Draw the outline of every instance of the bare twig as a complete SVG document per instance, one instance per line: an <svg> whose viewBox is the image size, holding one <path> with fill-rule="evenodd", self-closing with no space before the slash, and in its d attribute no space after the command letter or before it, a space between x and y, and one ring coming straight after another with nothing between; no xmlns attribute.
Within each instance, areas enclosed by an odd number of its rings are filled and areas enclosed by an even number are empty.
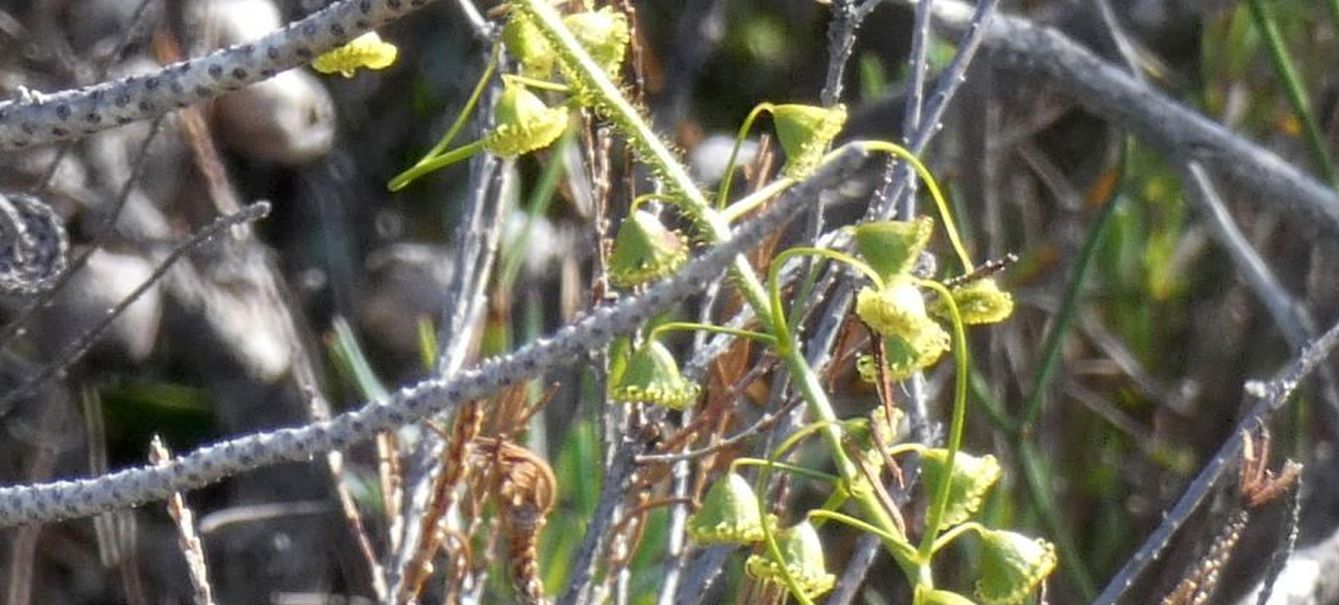
<svg viewBox="0 0 1339 605"><path fill-rule="evenodd" d="M1194 160L1183 163L1182 169L1184 181L1191 199L1208 215L1211 232L1220 245L1224 247L1246 283L1260 300L1290 345L1298 350L1316 333L1315 322L1303 304L1288 293L1273 272L1240 231L1214 186L1212 180L1202 164ZM1339 393L1334 375L1328 368L1323 367L1318 369L1325 401L1329 403L1322 417L1329 422L1332 432L1339 423Z"/></svg>
<svg viewBox="0 0 1339 605"><path fill-rule="evenodd" d="M911 46L907 63L910 75L903 112L903 139L905 145L911 145L911 139L918 133L924 108L925 82L928 69L928 48L933 36L931 19L934 0L922 0L915 6ZM915 200L910 199L911 209L904 212L903 217L913 216ZM907 192L915 192L915 182L908 181Z"/></svg>
<svg viewBox="0 0 1339 605"><path fill-rule="evenodd" d="M1273 203L1314 222L1331 233L1339 232L1339 201L1334 191L1300 171L1274 153L1243 138L1232 131L1142 83L1119 67L1103 60L1059 32L1011 15L999 14L984 28L982 43L993 65L1013 72L1038 77L1080 102L1089 110L1130 131L1168 156L1199 160L1260 203ZM971 23L972 8L959 0L937 0L935 14L940 25L952 31L961 31Z"/></svg>
<svg viewBox="0 0 1339 605"><path fill-rule="evenodd" d="M29 605L33 586L36 548L43 526L34 523L11 529L6 549L7 567L4 573L7 605ZM31 456L25 465L24 476L31 481L40 481L51 477L56 467L60 451L58 440L46 438L34 442ZM41 407L38 422L38 432L45 437L56 432L68 408L55 400Z"/></svg>
<svg viewBox="0 0 1339 605"><path fill-rule="evenodd" d="M557 601L557 605L572 605L588 603L591 598L590 592L596 563L606 539L607 530L616 517L614 507L623 500L625 489L636 468L635 459L640 449L636 443L626 442L619 447L610 466L605 472L599 500L582 542L573 559L572 572L567 588Z"/></svg>
<svg viewBox="0 0 1339 605"><path fill-rule="evenodd" d="M832 106L841 101L845 69L853 49L856 38L856 32L869 11L862 11L856 4L857 0L836 0L831 5L832 17L829 23L827 34L828 46L828 66L820 99L824 106Z"/></svg>
<svg viewBox="0 0 1339 605"><path fill-rule="evenodd" d="M181 493L173 493L168 497L167 510L177 526L179 546L186 561L191 583L194 590L194 598L196 605L212 605L214 601L212 595L212 588L209 582L205 554L200 538L196 533L193 512L186 504ZM149 458L151 464L158 465L167 463L172 456L160 436L155 435L151 441Z"/></svg>
<svg viewBox="0 0 1339 605"><path fill-rule="evenodd" d="M1285 572L1289 561L1294 552L1299 532L1300 516L1302 501L1300 478L1289 494L1288 509L1283 521L1283 530L1284 538L1272 552L1269 563L1255 599L1256 605L1267 605L1279 580ZM1300 587L1295 583L1286 587L1292 596L1292 591Z"/></svg>
<svg viewBox="0 0 1339 605"><path fill-rule="evenodd" d="M1244 438L1266 423L1272 414L1283 407L1295 388L1326 359L1331 350L1339 343L1339 325L1335 325L1301 352L1297 359L1274 379L1264 383L1248 382L1245 387L1246 393L1257 400L1214 456L1203 468L1159 526L1129 559L1094 602L1098 605L1110 605L1116 602L1149 564L1158 557L1173 535L1197 508L1228 468L1241 454Z"/></svg>
<svg viewBox="0 0 1339 605"><path fill-rule="evenodd" d="M454 373L464 365L472 352L487 302L484 293L491 279L505 215L507 197L515 179L511 161L505 163L488 154L484 154L471 161L470 173L471 185L463 220L457 232L458 246L454 271L444 297L443 314L438 334L437 371L444 376ZM414 457L431 461L419 475L408 477L409 510L395 512L409 519L424 519L427 512L420 507L430 504L425 495L431 491L435 476L443 472L439 457L431 455L444 446L435 432L428 432L415 449ZM408 567L429 537L420 532L426 528L421 523L402 523L398 521L390 528L399 546L393 554L391 588L393 594L401 594L404 589L403 582L412 572ZM477 116L477 126L482 131L493 126L492 100L501 90L495 81L487 91L484 108Z"/></svg>
<svg viewBox="0 0 1339 605"><path fill-rule="evenodd" d="M803 400L795 397L778 410L767 412L754 423L725 439L703 448L674 453L660 454L649 454L638 456L636 460L638 464L651 464L683 461L704 456L732 447L764 430L794 410Z"/></svg>
<svg viewBox="0 0 1339 605"><path fill-rule="evenodd" d="M143 140L131 168L130 174L123 184L111 208L104 217L87 249L74 259L48 289L35 296L32 301L0 330L0 345L5 345L11 342L38 310L44 308L89 261L92 255L104 245L116 231L115 225L146 165L150 147L162 128L162 118L158 118L152 124L148 133Z"/></svg>
<svg viewBox="0 0 1339 605"><path fill-rule="evenodd" d="M949 66L940 77L914 133L907 133L908 147L913 153L922 153L938 130L940 122L950 102L965 79L965 75L994 21L998 0L981 0L961 25L958 50ZM911 167L902 162L890 161L886 173L886 184L882 189L879 198L867 214L867 218L891 216L903 189L913 186ZM914 200L906 202L908 206L898 211L914 210ZM902 218L910 218L912 212ZM937 13L932 6L931 12Z"/></svg>
<svg viewBox="0 0 1339 605"><path fill-rule="evenodd" d="M107 55L107 60L97 68L96 79L100 80L106 77L110 69L126 49L152 0L141 0L129 20L132 25L123 31L112 52ZM48 186L64 159L71 149L71 143L66 143L59 148L49 164L47 170L32 190L35 192ZM134 182L133 178L130 182Z"/></svg>
<svg viewBox="0 0 1339 605"><path fill-rule="evenodd" d="M235 45L201 58L175 63L155 72L27 99L0 103L0 151L80 137L113 127L157 116L271 77L279 72L301 65L365 32L380 26L427 4L429 0L342 0L255 41Z"/></svg>

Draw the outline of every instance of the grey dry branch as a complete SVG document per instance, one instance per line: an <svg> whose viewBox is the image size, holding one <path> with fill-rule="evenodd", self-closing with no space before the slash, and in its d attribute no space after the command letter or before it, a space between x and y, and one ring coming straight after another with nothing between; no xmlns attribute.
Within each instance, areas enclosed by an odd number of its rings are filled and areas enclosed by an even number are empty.
<svg viewBox="0 0 1339 605"><path fill-rule="evenodd" d="M1240 458L1245 438L1267 423L1272 414L1282 408L1301 381L1317 369L1339 342L1339 324L1335 324L1324 334L1302 350L1299 356L1274 379L1264 383L1247 382L1245 391L1257 400L1209 462L1200 472L1162 522L1112 579L1093 603L1100 605L1115 604L1149 564L1159 556L1173 535L1198 507L1232 463Z"/></svg>
<svg viewBox="0 0 1339 605"><path fill-rule="evenodd" d="M1273 153L1143 83L1118 66L1107 62L1056 30L1034 24L1026 19L999 13L985 25L982 43L992 64L1013 73L1039 77L1045 83L1053 85L1092 112L1128 130L1169 156L1197 160L1262 203L1275 203L1333 233L1339 233L1339 199L1335 192ZM936 0L934 13L940 25L951 31L962 31L972 23L972 7L958 0ZM900 0L907 5L915 0Z"/></svg>
<svg viewBox="0 0 1339 605"><path fill-rule="evenodd" d="M504 387L573 361L608 344L617 335L631 331L653 316L693 293L722 272L726 266L785 221L801 206L827 198L866 194L841 186L855 177L867 154L856 148L846 148L808 179L783 194L768 210L738 228L730 239L708 250L673 277L663 280L643 293L597 308L580 320L508 356L492 359L475 369L405 387L383 403L373 403L322 422L243 436L196 450L162 466L125 469L102 477L0 488L0 527L24 523L80 517L168 497L171 493L197 488L234 474L285 461L299 461L370 438L379 432L403 425L449 409L462 402L486 396Z"/></svg>
<svg viewBox="0 0 1339 605"><path fill-rule="evenodd" d="M89 135L113 127L155 117L269 78L280 72L302 65L364 33L428 4L432 0L342 0L255 41L235 45L200 58L174 63L157 71L52 94L35 94L28 98L0 103L0 152Z"/></svg>

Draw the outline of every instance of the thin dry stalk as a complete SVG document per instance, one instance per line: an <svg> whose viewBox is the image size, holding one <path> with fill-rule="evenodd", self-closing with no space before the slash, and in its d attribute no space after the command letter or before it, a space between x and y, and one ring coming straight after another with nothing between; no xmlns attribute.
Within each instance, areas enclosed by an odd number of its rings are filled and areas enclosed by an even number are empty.
<svg viewBox="0 0 1339 605"><path fill-rule="evenodd" d="M209 581L205 553L200 539L196 532L193 512L186 504L182 495L177 491L167 499L167 511L174 521L178 532L178 544L185 559L193 591L194 602L198 605L213 605L212 588ZM155 465L164 465L173 457L160 436L154 435L150 445L149 461Z"/></svg>
<svg viewBox="0 0 1339 605"><path fill-rule="evenodd" d="M197 167L205 181L210 200L219 214L233 214L241 207L228 179L227 173L200 106L189 106L181 109L177 114L179 122L191 151ZM153 49L157 59L163 64L171 64L185 59L175 35L165 27L156 30L153 39Z"/></svg>
<svg viewBox="0 0 1339 605"><path fill-rule="evenodd" d="M1236 546L1253 513L1261 507L1274 501L1296 488L1301 469L1300 465L1290 460L1285 461L1279 473L1269 470L1270 437L1267 430L1261 429L1259 437L1244 433L1242 440L1241 462L1238 477L1238 497L1240 506L1216 534L1208 552L1197 565L1191 568L1174 589L1161 601L1162 605L1201 605L1210 599L1218 585L1222 568L1229 562Z"/></svg>
<svg viewBox="0 0 1339 605"><path fill-rule="evenodd" d="M130 511L116 510L103 513L93 518L93 523L100 561L104 568L115 569L121 581L125 601L132 605L147 605L148 601L137 564L137 528L136 519ZM89 470L92 474L99 475L107 472L106 430L101 402L93 388L84 388L82 396L82 403Z"/></svg>
<svg viewBox="0 0 1339 605"><path fill-rule="evenodd" d="M383 501L383 512L387 526L388 551L395 552L399 550L404 517L402 513L404 473L400 463L398 439L393 431L383 431L376 436L375 443L379 484Z"/></svg>
<svg viewBox="0 0 1339 605"><path fill-rule="evenodd" d="M1239 509L1233 514L1216 535L1209 550L1199 564L1195 565L1170 593L1161 601L1161 605L1202 605L1211 597L1218 584L1222 568L1227 564L1238 541L1249 520L1249 513L1244 509Z"/></svg>
<svg viewBox="0 0 1339 605"><path fill-rule="evenodd" d="M334 450L326 454L327 468L331 476L333 487L344 519L370 572L373 591L380 597L387 594L384 572L376 554L356 503L344 480L344 455L342 451ZM308 379L298 378L308 390L309 400L319 399L319 394L306 385ZM312 403L309 408L319 408L322 404Z"/></svg>

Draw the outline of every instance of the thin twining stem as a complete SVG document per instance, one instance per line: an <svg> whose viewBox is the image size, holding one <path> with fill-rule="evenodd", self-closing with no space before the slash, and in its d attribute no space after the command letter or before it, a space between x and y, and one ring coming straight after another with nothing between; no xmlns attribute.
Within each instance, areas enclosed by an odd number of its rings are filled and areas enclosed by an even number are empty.
<svg viewBox="0 0 1339 605"><path fill-rule="evenodd" d="M0 527L22 523L79 517L168 497L171 493L197 488L237 473L285 461L305 460L333 449L341 449L385 431L449 409L464 401L483 398L502 388L575 361L611 342L615 337L631 331L716 278L736 257L754 246L804 204L866 194L868 187L848 187L848 181L855 181L866 154L858 148L848 147L805 181L783 195L769 209L737 229L731 238L702 254L673 277L663 280L643 293L595 309L584 318L512 354L485 362L479 367L447 377L427 380L398 391L385 402L369 404L326 421L239 437L193 451L162 466L125 469L96 478L0 488Z"/></svg>
<svg viewBox="0 0 1339 605"><path fill-rule="evenodd" d="M272 77L278 73L301 65L365 32L380 26L427 4L430 0L342 0L252 42L241 43L199 58L168 65L157 71L47 95L38 93L30 98L0 103L0 151L80 137L121 125L152 118Z"/></svg>

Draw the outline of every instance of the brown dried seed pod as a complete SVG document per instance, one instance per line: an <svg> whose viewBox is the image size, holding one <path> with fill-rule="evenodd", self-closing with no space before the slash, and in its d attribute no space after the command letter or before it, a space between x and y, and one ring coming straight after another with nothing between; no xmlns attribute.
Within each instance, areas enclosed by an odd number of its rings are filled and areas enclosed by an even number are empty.
<svg viewBox="0 0 1339 605"><path fill-rule="evenodd" d="M408 602L416 598L433 569L432 561L444 541L445 533L441 521L453 505L455 487L468 477L471 467L466 460L470 450L483 425L483 404L479 401L473 401L461 407L455 418L449 435L443 434L448 444L442 458L443 466L434 482L427 509L420 523L420 542L419 547L405 569L399 597L400 602Z"/></svg>
<svg viewBox="0 0 1339 605"><path fill-rule="evenodd" d="M521 603L529 604L546 604L548 600L545 594L538 562L538 538L556 499L556 480L547 461L514 442L496 438L475 439L475 455L479 463L494 465L496 498L506 534L508 546L508 565Z"/></svg>

